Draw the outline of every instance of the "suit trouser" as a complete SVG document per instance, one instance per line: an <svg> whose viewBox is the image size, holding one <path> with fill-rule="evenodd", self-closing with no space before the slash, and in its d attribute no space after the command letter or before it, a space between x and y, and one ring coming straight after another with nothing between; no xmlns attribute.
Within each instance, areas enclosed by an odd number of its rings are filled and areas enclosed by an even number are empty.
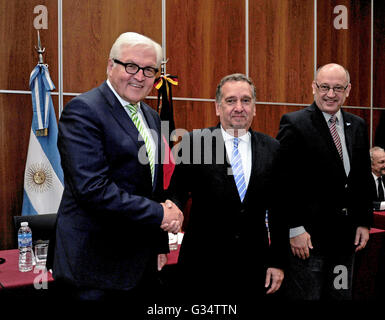
<svg viewBox="0 0 385 320"><path fill-rule="evenodd" d="M74 284L62 279L55 279L55 287L56 295L62 298L77 301L124 301L127 303L131 301L133 305L139 306L140 303L144 301L149 301L157 299L162 290L159 282L156 264L157 259L153 258L147 266L142 277L136 286L129 290L110 289L98 288L98 286L85 286Z"/></svg>
<svg viewBox="0 0 385 320"><path fill-rule="evenodd" d="M314 253L311 250L309 259L303 260L295 256L290 252L289 268L285 278L286 282L285 287L286 295L289 300L352 300L352 282L353 276L354 254L342 255L335 255L331 256Z"/></svg>

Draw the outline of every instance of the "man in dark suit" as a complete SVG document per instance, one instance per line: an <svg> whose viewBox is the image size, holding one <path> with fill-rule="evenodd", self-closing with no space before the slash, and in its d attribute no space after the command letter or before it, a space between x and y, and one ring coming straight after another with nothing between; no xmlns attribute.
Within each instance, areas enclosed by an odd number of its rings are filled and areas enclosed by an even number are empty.
<svg viewBox="0 0 385 320"><path fill-rule="evenodd" d="M145 292L150 295L156 280L157 262L160 269L165 262L165 255L168 251L168 239L166 231L177 232L184 220L180 210L170 202L164 203L162 166L160 162L161 130L159 115L142 101L150 91L162 59L162 49L156 42L144 36L130 32L120 35L112 47L107 68L108 80L98 87L71 100L65 107L60 119L58 143L65 179L65 188L61 204L58 212L53 270L54 278L77 298L86 300L115 299L121 297L139 297Z"/></svg>
<svg viewBox="0 0 385 320"><path fill-rule="evenodd" d="M275 292L279 289L284 276L284 269L288 247L288 230L274 200L276 195L279 154L279 143L275 139L250 129L255 112L255 88L251 80L242 74L233 74L223 78L217 87L215 107L221 123L216 127L193 131L183 137L176 160L178 164L175 169L169 188L169 198L182 209L190 195L192 199L191 211L180 251L178 264L182 291L181 300L196 303L200 301L239 301L247 296L254 300ZM267 210L269 214L270 245L265 219Z"/></svg>
<svg viewBox="0 0 385 320"><path fill-rule="evenodd" d="M367 135L367 128L363 119L342 110L342 106L351 89L349 74L345 68L336 64L328 64L318 69L312 85L315 102L303 110L283 115L280 125L280 130L277 137L281 144L282 158L285 168L281 184L285 188L284 201L287 207L286 213L289 220L291 249L290 264L287 275L288 297L294 299L352 299L352 270L354 259L354 252L364 248L369 238L369 229L372 217L370 189L371 176L370 171L369 146Z"/></svg>
<svg viewBox="0 0 385 320"><path fill-rule="evenodd" d="M384 182L385 170L385 152L383 148L376 146L370 149L370 153L372 173L373 181L372 188L373 210L385 210Z"/></svg>

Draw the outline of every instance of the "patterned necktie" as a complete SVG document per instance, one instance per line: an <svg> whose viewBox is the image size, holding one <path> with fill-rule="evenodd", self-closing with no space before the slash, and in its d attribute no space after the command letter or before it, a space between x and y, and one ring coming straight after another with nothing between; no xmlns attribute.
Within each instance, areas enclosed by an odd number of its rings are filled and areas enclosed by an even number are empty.
<svg viewBox="0 0 385 320"><path fill-rule="evenodd" d="M149 159L150 169L151 169L152 181L154 181L154 155L150 141L147 133L141 120L138 115L138 111L136 106L131 104L125 106L129 109L129 112L130 116L132 120L139 132L143 139L145 143L147 154Z"/></svg>
<svg viewBox="0 0 385 320"><path fill-rule="evenodd" d="M385 200L384 192L382 184L382 178L380 177L378 177L378 201L382 201L381 202Z"/></svg>
<svg viewBox="0 0 385 320"><path fill-rule="evenodd" d="M242 167L242 163L240 155L238 148L239 138L234 138L234 141L231 165L232 167L234 178L239 194L242 203L246 192L246 185L243 171Z"/></svg>
<svg viewBox="0 0 385 320"><path fill-rule="evenodd" d="M338 133L336 127L336 115L334 114L329 120L329 127L332 137L338 152L342 160L343 160L343 155L341 141Z"/></svg>

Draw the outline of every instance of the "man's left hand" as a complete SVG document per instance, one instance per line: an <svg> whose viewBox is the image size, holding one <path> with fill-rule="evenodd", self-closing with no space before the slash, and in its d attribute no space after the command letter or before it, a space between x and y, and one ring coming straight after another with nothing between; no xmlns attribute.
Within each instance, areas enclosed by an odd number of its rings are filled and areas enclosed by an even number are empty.
<svg viewBox="0 0 385 320"><path fill-rule="evenodd" d="M265 288L268 288L270 284L270 286L269 290L265 294L270 294L276 292L280 287L284 278L284 272L282 269L274 268L268 268L266 272Z"/></svg>
<svg viewBox="0 0 385 320"><path fill-rule="evenodd" d="M161 271L163 267L167 264L168 259L166 254L159 254L158 257L158 271Z"/></svg>
<svg viewBox="0 0 385 320"><path fill-rule="evenodd" d="M356 231L355 242L353 243L357 246L355 250L356 252L364 248L365 248L366 245L369 239L369 229L365 227L358 227Z"/></svg>

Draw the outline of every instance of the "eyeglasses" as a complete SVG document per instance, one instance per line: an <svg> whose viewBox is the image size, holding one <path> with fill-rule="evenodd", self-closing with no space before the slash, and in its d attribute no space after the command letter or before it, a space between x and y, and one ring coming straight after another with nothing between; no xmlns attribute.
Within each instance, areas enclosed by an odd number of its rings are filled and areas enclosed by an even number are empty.
<svg viewBox="0 0 385 320"><path fill-rule="evenodd" d="M324 93L328 93L331 88L335 93L341 93L345 91L348 86L347 84L345 87L341 86L332 87L323 84L319 85L316 83L315 83L317 87L320 91L320 92Z"/></svg>
<svg viewBox="0 0 385 320"><path fill-rule="evenodd" d="M134 63L124 63L116 59L112 59L115 63L119 64L125 67L126 72L133 75L139 72L139 70L143 70L143 73L145 77L151 78L155 77L156 73L160 70L159 69L151 67L141 67Z"/></svg>

